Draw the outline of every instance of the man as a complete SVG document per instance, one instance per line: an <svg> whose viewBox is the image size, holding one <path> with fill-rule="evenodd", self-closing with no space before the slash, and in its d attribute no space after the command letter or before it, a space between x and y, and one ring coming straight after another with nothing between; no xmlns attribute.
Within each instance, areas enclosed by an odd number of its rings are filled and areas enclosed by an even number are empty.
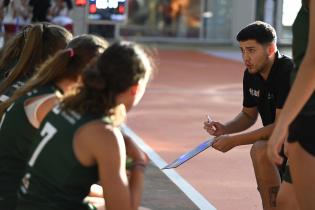
<svg viewBox="0 0 315 210"><path fill-rule="evenodd" d="M293 64L291 59L279 53L276 43L276 32L272 26L263 22L257 21L247 26L238 33L237 38L241 50L244 63L246 67L243 79L243 107L240 113L232 120L224 124L209 120L204 123L204 127L210 135L216 136L213 148L223 152L226 152L236 146L249 144L253 144L250 152L259 192L261 196L264 209L276 209L276 198L279 188L281 180L281 175L277 167L270 162L267 156L266 151L267 141L273 130L275 121L279 115L289 91L290 85L290 73L293 68ZM252 126L257 121L258 113L262 119L263 127L250 132L232 135L225 135L243 131Z"/></svg>

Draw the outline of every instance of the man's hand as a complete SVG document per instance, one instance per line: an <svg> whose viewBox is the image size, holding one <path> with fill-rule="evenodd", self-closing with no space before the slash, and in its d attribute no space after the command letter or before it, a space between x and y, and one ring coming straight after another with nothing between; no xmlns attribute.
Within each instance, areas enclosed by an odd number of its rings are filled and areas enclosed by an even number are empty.
<svg viewBox="0 0 315 210"><path fill-rule="evenodd" d="M230 150L236 146L238 146L235 143L235 138L236 137L227 135L223 135L216 138L215 139L213 145L211 146L215 149L225 153L226 152Z"/></svg>
<svg viewBox="0 0 315 210"><path fill-rule="evenodd" d="M204 127L203 127L209 134L218 137L216 136L220 136L226 134L226 129L224 125L218 122L214 121L205 121L204 123Z"/></svg>

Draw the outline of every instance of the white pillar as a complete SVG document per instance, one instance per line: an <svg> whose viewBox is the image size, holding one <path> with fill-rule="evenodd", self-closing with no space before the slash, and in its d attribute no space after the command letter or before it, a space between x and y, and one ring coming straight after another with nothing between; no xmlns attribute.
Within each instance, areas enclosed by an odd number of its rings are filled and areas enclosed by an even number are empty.
<svg viewBox="0 0 315 210"><path fill-rule="evenodd" d="M264 21L275 27L274 24L274 0L267 0L265 1L264 14Z"/></svg>
<svg viewBox="0 0 315 210"><path fill-rule="evenodd" d="M81 6L79 7L75 5L74 6L71 16L73 20L74 34L74 35L78 35L82 34L87 33L88 29L87 20L87 16L86 7L88 6Z"/></svg>
<svg viewBox="0 0 315 210"><path fill-rule="evenodd" d="M238 45L238 43L236 39L236 35L237 35L239 31L247 25L255 21L256 1L254 0L232 0L233 4L231 12L232 12L231 17L231 39L233 44Z"/></svg>

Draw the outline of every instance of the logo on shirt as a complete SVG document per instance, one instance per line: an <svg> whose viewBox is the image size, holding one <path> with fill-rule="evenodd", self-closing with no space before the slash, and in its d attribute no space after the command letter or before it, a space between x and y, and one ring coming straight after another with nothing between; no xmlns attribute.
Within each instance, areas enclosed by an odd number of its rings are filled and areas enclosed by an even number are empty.
<svg viewBox="0 0 315 210"><path fill-rule="evenodd" d="M255 90L251 88L250 87L249 92L251 96L259 97L260 95L260 91L259 90Z"/></svg>

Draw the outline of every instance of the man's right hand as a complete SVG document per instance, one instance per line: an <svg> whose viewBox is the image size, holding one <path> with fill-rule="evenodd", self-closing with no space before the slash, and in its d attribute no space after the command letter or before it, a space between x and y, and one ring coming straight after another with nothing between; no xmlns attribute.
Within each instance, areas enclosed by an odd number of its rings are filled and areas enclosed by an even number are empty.
<svg viewBox="0 0 315 210"><path fill-rule="evenodd" d="M209 134L218 137L216 136L220 136L226 134L227 134L226 129L224 125L218 122L214 121L208 122L210 121L205 121L204 124L204 128Z"/></svg>

